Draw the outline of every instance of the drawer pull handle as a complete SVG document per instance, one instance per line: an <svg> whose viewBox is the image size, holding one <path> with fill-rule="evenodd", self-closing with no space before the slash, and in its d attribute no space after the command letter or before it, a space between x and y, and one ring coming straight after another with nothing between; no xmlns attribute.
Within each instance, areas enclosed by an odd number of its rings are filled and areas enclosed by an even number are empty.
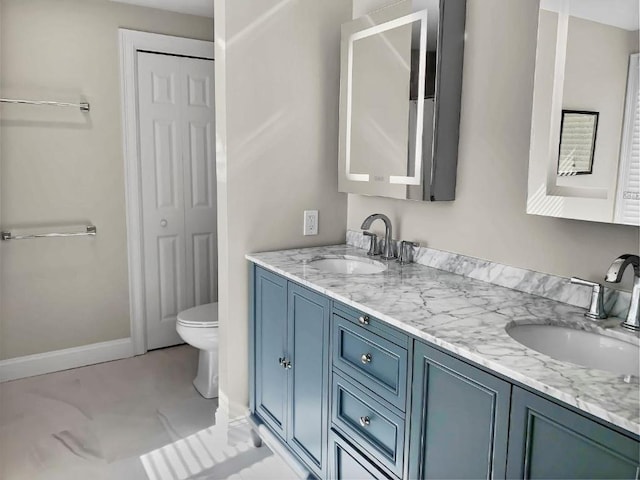
<svg viewBox="0 0 640 480"><path fill-rule="evenodd" d="M371 363L372 359L372 355L370 353L366 353L361 356L361 361L364 365L365 364Z"/></svg>
<svg viewBox="0 0 640 480"><path fill-rule="evenodd" d="M368 316L364 315L358 318L359 323L362 325L369 325L370 320Z"/></svg>
<svg viewBox="0 0 640 480"><path fill-rule="evenodd" d="M360 417L360 424L362 427L366 427L370 425L370 418L367 416L364 416Z"/></svg>

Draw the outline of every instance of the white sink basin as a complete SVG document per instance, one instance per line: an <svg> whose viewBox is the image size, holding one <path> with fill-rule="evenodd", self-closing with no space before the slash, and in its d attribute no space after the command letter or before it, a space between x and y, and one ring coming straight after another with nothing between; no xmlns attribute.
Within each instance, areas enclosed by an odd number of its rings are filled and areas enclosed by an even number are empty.
<svg viewBox="0 0 640 480"><path fill-rule="evenodd" d="M309 266L328 273L345 274L373 274L382 272L387 270L387 266L381 262L364 258L352 256L325 256L312 259L308 263Z"/></svg>
<svg viewBox="0 0 640 480"><path fill-rule="evenodd" d="M510 324L506 329L508 334L518 342L532 349L556 359L569 362L588 367L607 371L619 374L640 376L640 343L625 340L606 335L558 325L540 324Z"/></svg>

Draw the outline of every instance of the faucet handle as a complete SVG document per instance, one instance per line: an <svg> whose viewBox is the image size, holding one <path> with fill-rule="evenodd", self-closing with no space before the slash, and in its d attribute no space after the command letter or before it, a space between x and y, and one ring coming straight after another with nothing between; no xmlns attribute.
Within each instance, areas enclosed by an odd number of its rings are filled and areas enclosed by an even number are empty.
<svg viewBox="0 0 640 480"><path fill-rule="evenodd" d="M379 242L376 234L367 231L363 231L363 235L370 237L370 241L369 250L367 254L369 256L376 256L381 254L381 250Z"/></svg>
<svg viewBox="0 0 640 480"><path fill-rule="evenodd" d="M400 247L397 262L401 264L401 265L411 263L413 260L413 251L411 248L410 254L406 247L419 247L419 243L407 241L404 240L400 242Z"/></svg>
<svg viewBox="0 0 640 480"><path fill-rule="evenodd" d="M570 283L584 286L588 286L592 288L591 300L588 312L584 314L585 317L596 320L606 319L607 315L604 309L604 287L599 283L586 280L575 277L570 278Z"/></svg>

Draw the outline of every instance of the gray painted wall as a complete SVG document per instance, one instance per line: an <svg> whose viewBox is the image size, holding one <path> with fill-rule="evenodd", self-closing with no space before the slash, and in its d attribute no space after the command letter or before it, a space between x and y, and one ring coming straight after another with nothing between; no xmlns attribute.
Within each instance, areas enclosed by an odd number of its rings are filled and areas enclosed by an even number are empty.
<svg viewBox="0 0 640 480"><path fill-rule="evenodd" d="M121 114L118 27L209 40L213 39L212 19L116 3L105 0L1 0L0 4L1 94L8 96L78 101L78 95L85 94L91 103L91 113L85 116L73 109L8 105L2 105L1 142L1 196L0 223L4 227L65 225L92 222L98 227L98 237L88 238L3 242L0 246L0 359L39 353L128 337L130 328Z"/></svg>
<svg viewBox="0 0 640 480"><path fill-rule="evenodd" d="M342 0L263 0L259 1L215 0L217 166L218 189L220 361L220 410L234 417L243 413L248 400L248 265L244 257L245 253L345 242L346 196L337 192L338 121L340 25L351 18L351 2ZM305 209L319 209L319 236L303 236L303 213Z"/></svg>

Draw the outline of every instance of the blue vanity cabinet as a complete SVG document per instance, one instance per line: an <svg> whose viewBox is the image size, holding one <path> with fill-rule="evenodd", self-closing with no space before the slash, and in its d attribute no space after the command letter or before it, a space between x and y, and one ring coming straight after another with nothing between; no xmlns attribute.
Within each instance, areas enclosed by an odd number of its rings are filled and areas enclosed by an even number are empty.
<svg viewBox="0 0 640 480"><path fill-rule="evenodd" d="M253 345L254 355L252 359L252 413L265 424L304 462L311 472L321 478L326 478L328 433L329 331L330 299L320 295L259 267L254 267L253 318L250 341Z"/></svg>
<svg viewBox="0 0 640 480"><path fill-rule="evenodd" d="M513 388L507 473L509 478L539 479L636 479L640 478L640 444L637 439L630 438L570 410L520 388Z"/></svg>
<svg viewBox="0 0 640 480"><path fill-rule="evenodd" d="M409 450L409 479L440 479L453 478L458 479L505 478L511 385L510 384L420 342L415 341Z"/></svg>
<svg viewBox="0 0 640 480"><path fill-rule="evenodd" d="M639 437L526 390L419 339L413 338L397 328L261 268L253 265L250 335L251 420L257 425L266 425L312 474L321 479L352 480L356 478L394 479L499 478L544 479L559 478L624 478L640 480L640 441Z"/></svg>

